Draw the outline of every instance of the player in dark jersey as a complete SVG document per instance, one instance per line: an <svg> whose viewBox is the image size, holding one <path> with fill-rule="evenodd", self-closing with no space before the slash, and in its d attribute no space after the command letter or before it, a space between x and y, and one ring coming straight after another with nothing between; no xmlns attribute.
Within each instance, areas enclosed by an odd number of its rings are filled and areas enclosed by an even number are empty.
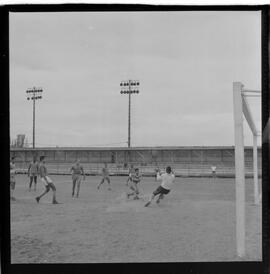
<svg viewBox="0 0 270 274"><path fill-rule="evenodd" d="M105 163L103 168L102 169L101 174L102 172L102 179L98 186L97 185L97 189L99 189L101 185L105 182L105 180L107 181L109 186L108 189L111 190L110 181L109 175L109 171L107 167L107 164Z"/></svg>
<svg viewBox="0 0 270 274"><path fill-rule="evenodd" d="M12 157L10 163L10 199L14 201L16 200L14 196L13 195L15 188L16 183L15 176L16 172L15 167L15 161L14 163L15 157Z"/></svg>
<svg viewBox="0 0 270 274"><path fill-rule="evenodd" d="M45 165L45 156L41 156L40 158L40 162L41 162L39 166L39 174L41 178L42 183L43 182L46 189L45 190L41 195L35 198L38 204L40 200L40 199L50 191L51 188L53 192L53 198L52 203L55 204L59 204L56 199L56 190L55 186L52 181L48 176L47 168Z"/></svg>
<svg viewBox="0 0 270 274"><path fill-rule="evenodd" d="M32 162L30 164L28 168L28 177L30 177L29 187L29 191L31 191L31 189L33 181L34 181L34 191L36 191L37 179L38 174L39 170L39 165L37 161L36 162L36 158L34 158Z"/></svg>
<svg viewBox="0 0 270 274"><path fill-rule="evenodd" d="M135 172L132 176L131 180L129 180L129 191L127 193L127 197L129 200L129 197L134 195L134 200L139 199L139 191L138 184L140 183L141 179L141 175L139 173L139 169L137 168L136 167Z"/></svg>
<svg viewBox="0 0 270 274"><path fill-rule="evenodd" d="M85 180L85 177L84 170L81 164L80 165L80 160L77 160L75 164L71 167L70 171L72 174L72 197L74 197L75 187L76 187L76 196L78 199L79 195L80 187L82 177L83 175L83 180Z"/></svg>

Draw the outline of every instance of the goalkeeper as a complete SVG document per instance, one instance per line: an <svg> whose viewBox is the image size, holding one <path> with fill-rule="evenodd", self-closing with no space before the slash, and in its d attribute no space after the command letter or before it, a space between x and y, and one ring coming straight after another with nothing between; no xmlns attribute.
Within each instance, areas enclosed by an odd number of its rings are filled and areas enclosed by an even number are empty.
<svg viewBox="0 0 270 274"><path fill-rule="evenodd" d="M149 201L145 204L145 207L148 207L151 203L155 196L159 195L158 199L157 199L156 203L159 203L161 199L163 199L165 194L166 196L170 191L175 179L175 175L174 175L170 166L167 166L166 169L166 173L162 174L161 173L159 170L157 173L157 180L160 181L160 180L162 181L160 186L155 190L151 196Z"/></svg>

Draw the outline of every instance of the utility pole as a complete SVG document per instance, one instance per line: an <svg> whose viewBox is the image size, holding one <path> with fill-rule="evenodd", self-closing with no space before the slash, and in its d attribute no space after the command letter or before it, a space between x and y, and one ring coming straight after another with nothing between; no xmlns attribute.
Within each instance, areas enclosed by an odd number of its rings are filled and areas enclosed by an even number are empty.
<svg viewBox="0 0 270 274"><path fill-rule="evenodd" d="M139 92L138 88L139 84L139 81L133 80L129 80L125 81L121 81L120 86L121 86L121 90L120 93L123 94L127 94L129 95L128 108L128 148L132 147L131 146L131 94L138 94Z"/></svg>
<svg viewBox="0 0 270 274"><path fill-rule="evenodd" d="M27 96L27 100L30 100L30 98L33 102L33 142L32 144L34 149L35 147L35 101L42 98L41 93L44 91L40 88L37 88L33 87L32 89L28 89L26 92L28 97Z"/></svg>

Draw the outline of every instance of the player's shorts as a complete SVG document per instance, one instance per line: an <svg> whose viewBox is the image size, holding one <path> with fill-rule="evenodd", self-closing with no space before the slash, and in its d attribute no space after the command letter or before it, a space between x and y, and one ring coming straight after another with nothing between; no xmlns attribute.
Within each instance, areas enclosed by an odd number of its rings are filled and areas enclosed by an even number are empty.
<svg viewBox="0 0 270 274"><path fill-rule="evenodd" d="M33 178L38 176L36 175L38 174L30 174L30 177L34 177Z"/></svg>
<svg viewBox="0 0 270 274"><path fill-rule="evenodd" d="M41 180L44 184L45 186L49 184L47 183L52 183L52 179L51 181L50 177L46 176L46 180L43 178L41 178Z"/></svg>
<svg viewBox="0 0 270 274"><path fill-rule="evenodd" d="M47 176L46 177L47 181L43 178L41 178L41 180L44 184L47 190L53 189L52 190L56 191L55 185L53 183L51 179Z"/></svg>
<svg viewBox="0 0 270 274"><path fill-rule="evenodd" d="M153 193L154 195L163 194L165 195L169 193L171 191L167 189L166 189L161 186L159 186Z"/></svg>
<svg viewBox="0 0 270 274"><path fill-rule="evenodd" d="M81 175L79 174L73 174L72 176L72 180L75 181L81 181Z"/></svg>
<svg viewBox="0 0 270 274"><path fill-rule="evenodd" d="M54 184L52 183L48 183L46 186L47 191L48 190L53 189L51 190L56 191L56 188Z"/></svg>

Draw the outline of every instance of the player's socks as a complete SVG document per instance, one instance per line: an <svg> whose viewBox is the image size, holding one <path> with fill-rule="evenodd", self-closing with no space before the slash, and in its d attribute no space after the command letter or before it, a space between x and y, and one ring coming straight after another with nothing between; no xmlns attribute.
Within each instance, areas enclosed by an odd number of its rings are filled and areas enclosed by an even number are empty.
<svg viewBox="0 0 270 274"><path fill-rule="evenodd" d="M38 204L40 200L40 197L37 197L35 198L37 202Z"/></svg>

